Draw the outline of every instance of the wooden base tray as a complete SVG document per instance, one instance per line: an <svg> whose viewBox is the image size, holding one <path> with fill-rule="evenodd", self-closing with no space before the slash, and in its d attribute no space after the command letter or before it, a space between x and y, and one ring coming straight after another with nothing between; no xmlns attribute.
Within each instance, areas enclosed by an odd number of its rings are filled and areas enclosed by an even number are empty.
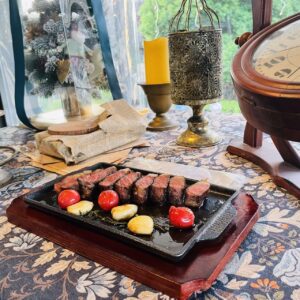
<svg viewBox="0 0 300 300"><path fill-rule="evenodd" d="M227 151L232 154L241 157L254 163L258 165L268 173L271 177L275 184L279 186L284 188L299 199L300 199L300 168L291 164L284 162L281 156L275 146L271 143L264 143L261 147L257 148L252 147L244 143L233 143L227 147Z"/></svg>
<svg viewBox="0 0 300 300"><path fill-rule="evenodd" d="M171 262L152 254L88 229L28 206L22 197L15 199L7 210L8 221L25 229L77 253L125 275L133 279L176 298L186 299L195 291L208 289L231 258L259 218L259 206L250 195L240 194L233 202L238 213L219 241L204 247L200 245L195 246L187 256L182 261L177 263Z"/></svg>

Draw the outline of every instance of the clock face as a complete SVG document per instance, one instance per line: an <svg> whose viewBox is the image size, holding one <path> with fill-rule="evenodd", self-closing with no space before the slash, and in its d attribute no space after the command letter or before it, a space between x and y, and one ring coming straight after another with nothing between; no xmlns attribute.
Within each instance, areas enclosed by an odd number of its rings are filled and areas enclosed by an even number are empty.
<svg viewBox="0 0 300 300"><path fill-rule="evenodd" d="M264 42L259 45L255 51L253 57L253 64L256 71L261 74L269 78L289 82L300 82L300 20L298 20L276 31L267 37Z"/></svg>

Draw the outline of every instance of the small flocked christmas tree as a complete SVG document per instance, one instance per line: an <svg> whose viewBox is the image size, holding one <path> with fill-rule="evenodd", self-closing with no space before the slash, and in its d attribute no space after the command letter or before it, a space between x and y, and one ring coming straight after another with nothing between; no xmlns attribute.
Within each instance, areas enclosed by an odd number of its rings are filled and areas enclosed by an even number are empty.
<svg viewBox="0 0 300 300"><path fill-rule="evenodd" d="M47 97L51 96L57 87L80 85L90 89L97 87L107 88L107 82L101 59L94 59L99 56L100 50L97 31L95 29L94 19L85 13L80 5L73 4L69 25L65 25L62 12L61 14L60 0L47 1L35 0L29 13L24 17L25 41L25 52L26 76L29 82L30 93L40 95ZM69 52L75 53L79 51L80 46L86 50L78 60L73 59ZM75 37L79 36L74 30L85 36L81 39L82 45L73 41ZM72 49L78 44L78 49ZM77 73L81 76L75 78Z"/></svg>

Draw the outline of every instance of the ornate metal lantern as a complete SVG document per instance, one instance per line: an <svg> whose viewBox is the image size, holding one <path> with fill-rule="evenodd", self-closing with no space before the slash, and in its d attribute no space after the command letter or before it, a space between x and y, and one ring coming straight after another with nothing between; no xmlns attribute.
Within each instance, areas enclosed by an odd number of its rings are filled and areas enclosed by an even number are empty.
<svg viewBox="0 0 300 300"><path fill-rule="evenodd" d="M188 128L177 140L177 144L190 147L207 147L217 144L220 140L218 136L208 128L208 122L203 115L204 106L211 103L217 102L222 93L222 33L218 16L215 11L208 7L206 0L183 0L179 10L170 23L169 43L170 59L171 93L172 99L175 104L192 106L193 111L193 115L188 121ZM190 25L193 8L195 8L196 17L198 18L198 30L190 31ZM203 25L206 19L209 25Z"/></svg>

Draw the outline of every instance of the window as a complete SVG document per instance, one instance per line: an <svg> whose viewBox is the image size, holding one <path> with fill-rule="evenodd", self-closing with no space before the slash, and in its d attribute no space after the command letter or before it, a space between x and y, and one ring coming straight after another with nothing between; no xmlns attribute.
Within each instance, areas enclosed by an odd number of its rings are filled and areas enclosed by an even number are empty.
<svg viewBox="0 0 300 300"><path fill-rule="evenodd" d="M138 83L145 81L144 67L143 41L153 39L158 36L167 36L170 19L179 8L181 0L102 0L109 34L113 58L121 89L126 100L134 106L143 106L147 105L144 94ZM224 85L222 106L224 111L233 112L239 111L232 85L230 74L232 60L238 48L234 43L235 38L245 32L252 30L251 0L207 0L208 4L218 13L223 31L223 41ZM0 85L2 92L3 103L7 113L8 124L18 124L14 112L14 103L12 91L14 86L13 77L13 61L9 24L8 1L0 1L0 7L4 17L0 19L1 27L5 29L0 32L0 58L2 62L0 69ZM298 0L273 0L273 22L280 20L298 11ZM42 110L48 111L61 106L59 99L46 99L42 98L38 100ZM109 92L102 88L99 99L96 97L96 103L109 100L112 98ZM35 0L23 0L19 3L24 4L23 11L28 11ZM34 103L37 98L31 97L26 107L34 112ZM41 3L52 2L57 0L37 0ZM80 0L72 0L71 3L81 3L86 1ZM66 0L59 0L60 3L70 3Z"/></svg>
<svg viewBox="0 0 300 300"><path fill-rule="evenodd" d="M218 13L221 23L223 34L223 77L224 81L223 96L222 106L224 111L233 112L239 112L238 104L234 100L236 96L233 89L230 73L231 65L234 56L238 48L234 42L235 38L248 31L252 31L252 4L250 0L218 0L220 1L207 0L208 5ZM169 21L179 8L182 0L138 0L137 3L139 26L139 31L141 35L141 39L152 39L159 35L167 36L168 33ZM276 22L299 11L298 0L275 0L273 3L273 22Z"/></svg>

